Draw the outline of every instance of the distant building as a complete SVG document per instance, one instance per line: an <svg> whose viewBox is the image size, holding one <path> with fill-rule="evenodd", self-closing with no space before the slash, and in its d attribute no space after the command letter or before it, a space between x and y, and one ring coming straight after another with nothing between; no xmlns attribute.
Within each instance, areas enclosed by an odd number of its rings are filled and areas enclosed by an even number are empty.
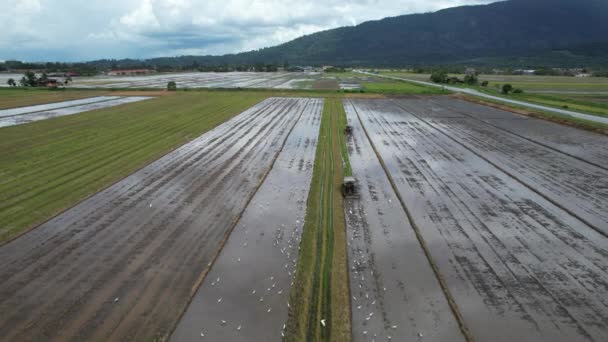
<svg viewBox="0 0 608 342"><path fill-rule="evenodd" d="M578 73L580 74L576 74L575 77L592 77L592 74L586 73Z"/></svg>
<svg viewBox="0 0 608 342"><path fill-rule="evenodd" d="M516 69L518 70L514 70L513 73L515 75L535 75L536 71L537 70L529 69Z"/></svg>
<svg viewBox="0 0 608 342"><path fill-rule="evenodd" d="M56 79L50 79L40 80L40 79L36 81L38 87L44 87L55 88L61 85L61 86L64 84Z"/></svg>
<svg viewBox="0 0 608 342"><path fill-rule="evenodd" d="M154 70L148 69L131 69L129 70L112 70L107 73L107 75L112 76L126 76L145 75L150 74L154 72Z"/></svg>
<svg viewBox="0 0 608 342"><path fill-rule="evenodd" d="M468 75L476 75L477 73L476 69L474 68L466 68L465 70L465 74Z"/></svg>

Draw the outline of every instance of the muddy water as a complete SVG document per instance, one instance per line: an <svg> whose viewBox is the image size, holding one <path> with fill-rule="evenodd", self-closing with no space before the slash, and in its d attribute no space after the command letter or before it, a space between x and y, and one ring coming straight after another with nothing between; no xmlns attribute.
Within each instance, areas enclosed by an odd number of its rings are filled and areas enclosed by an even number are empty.
<svg viewBox="0 0 608 342"><path fill-rule="evenodd" d="M464 117L470 117L487 123L499 129L516 135L531 142L548 147L602 167L608 170L608 138L604 135L593 133L570 127L493 108L447 97L434 97L432 107L455 113L459 113Z"/></svg>
<svg viewBox="0 0 608 342"><path fill-rule="evenodd" d="M2 117L18 115L36 112L47 111L60 108L70 107L99 102L118 99L118 96L99 96L97 97L87 98L83 99L67 101L51 103L46 104L23 107L8 109L0 110L0 118Z"/></svg>
<svg viewBox="0 0 608 342"><path fill-rule="evenodd" d="M469 117L458 118L445 116L437 117L432 109L437 105L431 98L421 100L396 100L397 104L434 128L446 134L456 143L461 144L521 182L539 192L594 228L603 232L608 236L608 170L585 161L568 155L540 144L536 144L525 138L500 129ZM522 121L518 118L511 119L504 117L500 122ZM583 137L594 134L579 130L579 135ZM449 108L443 107L443 114L455 113ZM608 137L604 137L604 144L608 147Z"/></svg>
<svg viewBox="0 0 608 342"><path fill-rule="evenodd" d="M169 81L175 81L179 88L251 88L281 88L288 84L290 80L297 79L306 79L313 80L319 78L313 74L307 73L288 73L284 72L270 73L238 72L231 72L227 73L192 73L170 74L124 77L109 77L81 78L75 79L73 85L78 87L125 88L165 88Z"/></svg>
<svg viewBox="0 0 608 342"><path fill-rule="evenodd" d="M271 164L305 105L303 101L287 99L268 99L205 134L19 238L0 248L0 336L10 341L72 340L79 341L104 340L149 340L166 338L189 301L197 283L218 251L221 242L238 217Z"/></svg>
<svg viewBox="0 0 608 342"><path fill-rule="evenodd" d="M608 334L608 239L587 225L545 199L451 138L389 100L352 100L374 144L385 162L388 170L415 223L419 227L469 329L477 341L607 341Z"/></svg>
<svg viewBox="0 0 608 342"><path fill-rule="evenodd" d="M353 336L353 341L386 341L390 339L397 341L415 341L419 340L442 341L464 341L464 337L429 262L401 205L364 132L352 107L347 103L345 107L349 124L353 125L353 135L347 140L349 156L354 175L358 181L361 199L345 199L345 213L347 225L348 250Z"/></svg>
<svg viewBox="0 0 608 342"><path fill-rule="evenodd" d="M287 321L289 293L294 276L312 174L323 103L321 99L302 99L301 117L289 136L272 169L248 206L177 327L170 340L175 341L198 341L202 339L212 341L282 341L283 324Z"/></svg>
<svg viewBox="0 0 608 342"><path fill-rule="evenodd" d="M44 111L1 118L0 119L0 128L34 122L62 116L72 115L99 109L108 108L120 105L151 99L154 97L135 96L133 97L127 97L119 98L81 105Z"/></svg>

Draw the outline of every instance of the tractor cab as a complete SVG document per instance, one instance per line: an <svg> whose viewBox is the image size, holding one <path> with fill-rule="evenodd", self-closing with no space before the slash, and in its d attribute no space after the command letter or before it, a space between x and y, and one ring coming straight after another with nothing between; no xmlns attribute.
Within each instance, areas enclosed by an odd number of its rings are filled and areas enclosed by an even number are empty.
<svg viewBox="0 0 608 342"><path fill-rule="evenodd" d="M356 199L360 198L360 195L358 191L357 183L355 178L348 176L350 177L345 177L342 186L342 191L343 197L348 199L349 198Z"/></svg>

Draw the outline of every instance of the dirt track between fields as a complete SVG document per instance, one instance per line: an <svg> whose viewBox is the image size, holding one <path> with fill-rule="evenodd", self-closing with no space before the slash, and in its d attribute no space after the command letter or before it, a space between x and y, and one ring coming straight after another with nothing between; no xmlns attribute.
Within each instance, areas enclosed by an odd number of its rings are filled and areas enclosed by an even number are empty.
<svg viewBox="0 0 608 342"><path fill-rule="evenodd" d="M181 313L186 307L200 279L271 165L301 113L306 107L307 100L289 99L269 99L252 108L30 232L0 248L0 335L2 339L15 341L68 340L76 341L147 340L167 338Z"/></svg>
<svg viewBox="0 0 608 342"><path fill-rule="evenodd" d="M606 137L444 97L419 98L387 100L347 100L363 124L412 220L412 225L418 228L430 256L447 288L445 295L453 299L466 327L476 341L607 341L608 335L608 240L606 236L608 192L608 173L605 167ZM386 258L399 250L385 242L378 231L383 225L367 228L370 238L368 254ZM384 220L400 210L394 207L390 188L376 195L386 201L382 203L361 201L369 221L371 212L379 208ZM412 307L396 293L385 295L383 300L406 311ZM399 264L377 264L379 275L391 274ZM366 328L365 324L354 310L353 330ZM369 178L362 172L361 185L368 186ZM400 279L406 286L414 279L405 275ZM349 229L362 230L360 226L349 224ZM415 317L423 318L426 313L423 309ZM402 248L403 259L411 249ZM363 188L363 201L369 191ZM400 228L409 230L408 224Z"/></svg>

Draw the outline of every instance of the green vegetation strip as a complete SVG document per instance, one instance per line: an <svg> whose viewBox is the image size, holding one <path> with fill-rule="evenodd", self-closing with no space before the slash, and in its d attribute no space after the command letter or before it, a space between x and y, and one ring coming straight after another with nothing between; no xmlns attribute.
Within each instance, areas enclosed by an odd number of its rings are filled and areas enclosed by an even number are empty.
<svg viewBox="0 0 608 342"><path fill-rule="evenodd" d="M362 83L363 87L366 92L385 94L444 94L448 92L438 88L415 84L410 82L405 81L393 80L382 80L382 81Z"/></svg>
<svg viewBox="0 0 608 342"><path fill-rule="evenodd" d="M0 109L5 109L23 107L41 104L66 101L103 95L108 95L108 91L88 90L71 91L65 90L30 89L24 88L13 89L9 88L0 88Z"/></svg>
<svg viewBox="0 0 608 342"><path fill-rule="evenodd" d="M561 109L565 109L573 111L595 115L604 117L608 117L608 103L599 103L582 99L563 98L563 97L555 95L525 94L514 94L509 97L511 98Z"/></svg>
<svg viewBox="0 0 608 342"><path fill-rule="evenodd" d="M175 148L199 136L265 98L264 93L242 93L238 94L227 92L179 93L141 102L17 126L0 128L0 244L14 237L130 174Z"/></svg>
<svg viewBox="0 0 608 342"><path fill-rule="evenodd" d="M345 150L343 130L346 119L341 102L337 99L326 99L321 125L312 182L308 200L308 204L295 282L292 288L286 341L347 341L351 340L350 317L350 306L347 270L345 221L340 187L344 174L344 165L351 168L342 155Z"/></svg>
<svg viewBox="0 0 608 342"><path fill-rule="evenodd" d="M608 134L608 125L583 119L540 110L514 104L506 104L502 102L494 100L471 95L462 95L463 98L476 103L490 106L509 111L512 111L521 114L557 123L599 133Z"/></svg>

